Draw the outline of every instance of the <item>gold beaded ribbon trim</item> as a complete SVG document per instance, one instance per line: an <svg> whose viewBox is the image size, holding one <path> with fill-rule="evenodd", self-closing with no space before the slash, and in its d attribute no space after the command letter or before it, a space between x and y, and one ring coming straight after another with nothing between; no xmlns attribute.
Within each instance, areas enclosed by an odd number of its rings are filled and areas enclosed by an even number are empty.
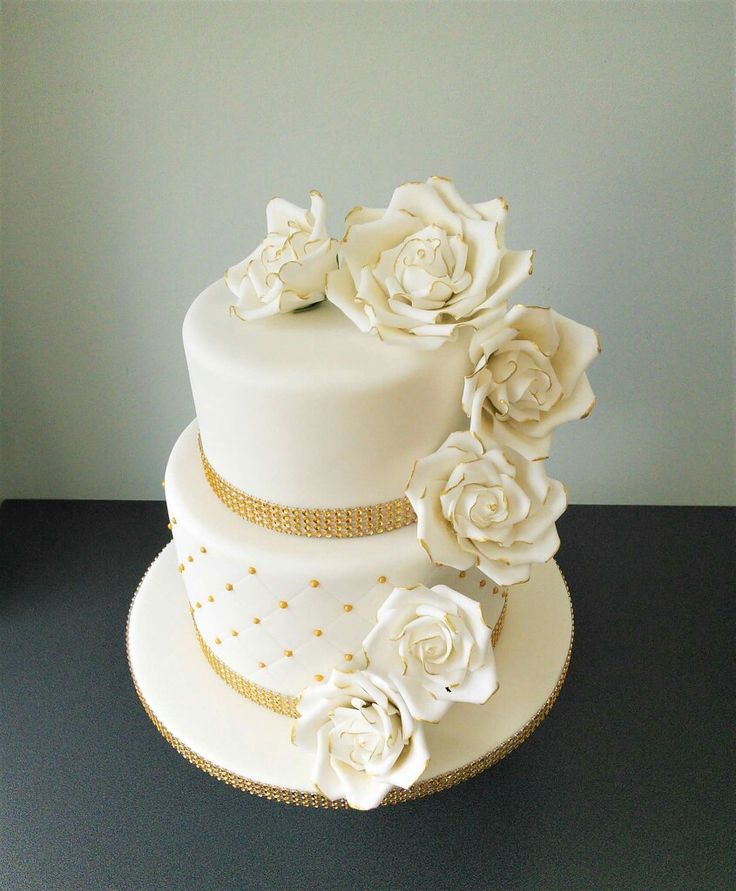
<svg viewBox="0 0 736 891"><path fill-rule="evenodd" d="M496 764L529 738L547 716L559 695L567 674L571 658L574 634L574 618L570 601L572 624L570 644L560 675L551 693L535 715L521 728L497 747L464 766L427 780L418 782L406 790L398 788L389 792L380 806L400 804L425 797L448 789L475 776ZM344 798L333 802L323 795L266 784L238 775L202 757L171 733L155 714L145 699L132 670L128 642L128 628L126 628L126 648L128 652L128 663L134 687L144 710L155 727L163 737L179 754L196 767L211 776L239 790L264 798L286 804L327 809L350 809ZM563 575L563 581L569 598L569 589Z"/></svg>
<svg viewBox="0 0 736 891"><path fill-rule="evenodd" d="M416 516L407 497L403 496L394 500L373 505L347 508L303 508L280 505L246 493L226 481L211 465L204 451L200 435L198 444L205 476L211 488L220 501L231 510L247 521L270 530L298 536L322 538L345 538L360 537L387 532L415 523Z"/></svg>
<svg viewBox="0 0 736 891"><path fill-rule="evenodd" d="M194 612L190 609L197 639L204 655L212 669L231 687L243 696L260 705L272 711L295 719L299 717L298 706L298 698L276 692L247 680L224 663L204 640L194 618ZM491 641L494 648L502 631L508 604L508 591L503 590L500 595L504 598L501 612L492 630Z"/></svg>

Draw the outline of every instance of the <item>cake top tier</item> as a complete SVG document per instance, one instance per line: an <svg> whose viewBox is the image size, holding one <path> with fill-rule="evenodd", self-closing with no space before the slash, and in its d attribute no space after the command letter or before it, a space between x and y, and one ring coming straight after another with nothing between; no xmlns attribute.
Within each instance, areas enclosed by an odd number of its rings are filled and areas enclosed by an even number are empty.
<svg viewBox="0 0 736 891"><path fill-rule="evenodd" d="M335 306L325 302L306 312L281 314L245 324L228 311L233 298L222 280L203 292L189 310L182 331L204 452L213 469L232 486L260 499L281 505L308 508L343 508L372 505L401 498L414 461L438 447L450 432L463 423L461 403L464 376L469 368L466 338L461 337L436 350L427 351L387 344L361 333Z"/></svg>

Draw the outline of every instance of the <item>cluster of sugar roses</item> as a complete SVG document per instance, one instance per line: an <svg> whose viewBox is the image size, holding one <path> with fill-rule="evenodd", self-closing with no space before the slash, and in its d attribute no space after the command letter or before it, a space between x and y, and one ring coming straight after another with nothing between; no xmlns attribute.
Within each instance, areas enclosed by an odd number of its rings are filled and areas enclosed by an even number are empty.
<svg viewBox="0 0 736 891"><path fill-rule="evenodd" d="M340 243L328 236L323 196L313 191L309 210L275 198L267 207L268 235L255 251L225 275L229 287L238 299L231 311L244 321L302 309L326 299L335 305L363 332L376 335L386 342L433 350L459 335L467 339L470 361L461 401L469 420L468 429L452 433L435 453L417 460L406 493L416 513L419 540L434 563L464 570L474 565L501 586L527 581L533 564L548 561L560 546L555 524L567 505L565 487L544 470L553 431L562 423L589 415L595 401L585 371L600 349L596 332L548 308L507 304L510 293L532 273L533 252L508 250L503 236L508 206L501 198L478 204L467 204L449 179L433 176L426 182L408 183L396 189L387 209L354 208L346 218L347 229ZM330 775L320 772L317 782L330 798L339 792L360 807L372 800L361 783L385 792L385 759L394 764L392 785L403 785L425 755L414 699L399 694L373 666L372 676L335 672L329 683L304 693L296 741L314 738L319 764L327 760L334 766Z"/></svg>

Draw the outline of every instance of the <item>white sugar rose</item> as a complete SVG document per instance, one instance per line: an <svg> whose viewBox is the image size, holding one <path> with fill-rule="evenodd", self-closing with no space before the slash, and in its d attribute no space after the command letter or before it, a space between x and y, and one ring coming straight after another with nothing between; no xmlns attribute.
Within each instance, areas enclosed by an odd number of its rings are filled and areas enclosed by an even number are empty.
<svg viewBox="0 0 736 891"><path fill-rule="evenodd" d="M510 447L503 448L491 439L484 440L471 431L452 433L439 450L416 463L406 493L417 515L419 540L434 562L463 570L475 565L499 585L511 585L528 580L532 564L546 562L559 548L559 540L554 523L566 508L565 487L558 481L548 478L541 462L531 462Z"/></svg>
<svg viewBox="0 0 736 891"><path fill-rule="evenodd" d="M268 234L255 250L239 264L227 270L225 280L230 290L237 298L237 304L230 309L241 319L248 321L301 309L324 300L327 274L337 266L336 243L327 233L325 218L326 214L325 202L319 192L312 191L310 209L306 210L280 198L274 198L268 203L266 211Z"/></svg>
<svg viewBox="0 0 736 891"><path fill-rule="evenodd" d="M424 721L438 722L454 702L485 703L498 687L491 638L491 629L485 624L478 602L444 585L429 588L419 585L413 588L396 588L379 609L376 624L363 644L372 671L387 679L401 694L414 718Z"/></svg>
<svg viewBox="0 0 736 891"><path fill-rule="evenodd" d="M532 251L508 251L504 241L504 228L508 207L502 198L471 205L460 196L452 182L442 177L432 177L425 183L408 183L396 189L387 209L354 208L346 218L347 228L341 246L339 270L329 274L327 295L363 332L373 332L386 341L410 343L421 348L436 348L454 335L460 325L479 326L507 310L507 297L532 271Z"/></svg>
<svg viewBox="0 0 736 891"><path fill-rule="evenodd" d="M598 338L594 330L546 308L518 305L513 307L499 324L475 333L469 350L476 369L465 381L463 407L470 420L471 430L491 436L501 443L510 445L530 460L548 458L552 431L564 422L585 417L592 411L595 400L585 371L600 350Z"/></svg>
<svg viewBox="0 0 736 891"><path fill-rule="evenodd" d="M364 810L378 806L389 791L397 787L407 789L422 775L430 758L421 724L415 722L401 696L382 679L368 672L343 672L335 669L327 682L307 688L299 701L299 718L294 727L292 738L296 745L316 753L312 777L316 789L332 801L345 798L351 807Z"/></svg>

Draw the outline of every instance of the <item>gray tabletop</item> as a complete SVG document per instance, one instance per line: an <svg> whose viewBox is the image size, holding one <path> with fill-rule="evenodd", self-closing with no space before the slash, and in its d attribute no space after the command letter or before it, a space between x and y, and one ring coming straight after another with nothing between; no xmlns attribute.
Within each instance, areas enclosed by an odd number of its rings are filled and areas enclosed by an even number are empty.
<svg viewBox="0 0 736 891"><path fill-rule="evenodd" d="M324 811L280 805L236 791L190 766L159 736L140 706L128 675L123 631L130 600L142 573L167 540L165 506L159 502L6 501L0 509L0 888L5 889L286 889L667 888L735 888L733 824L733 671L734 511L714 508L571 507L559 524L564 546L558 557L571 589L576 613L576 638L569 677L551 714L526 743L491 770L462 785L428 799L366 813Z"/></svg>

